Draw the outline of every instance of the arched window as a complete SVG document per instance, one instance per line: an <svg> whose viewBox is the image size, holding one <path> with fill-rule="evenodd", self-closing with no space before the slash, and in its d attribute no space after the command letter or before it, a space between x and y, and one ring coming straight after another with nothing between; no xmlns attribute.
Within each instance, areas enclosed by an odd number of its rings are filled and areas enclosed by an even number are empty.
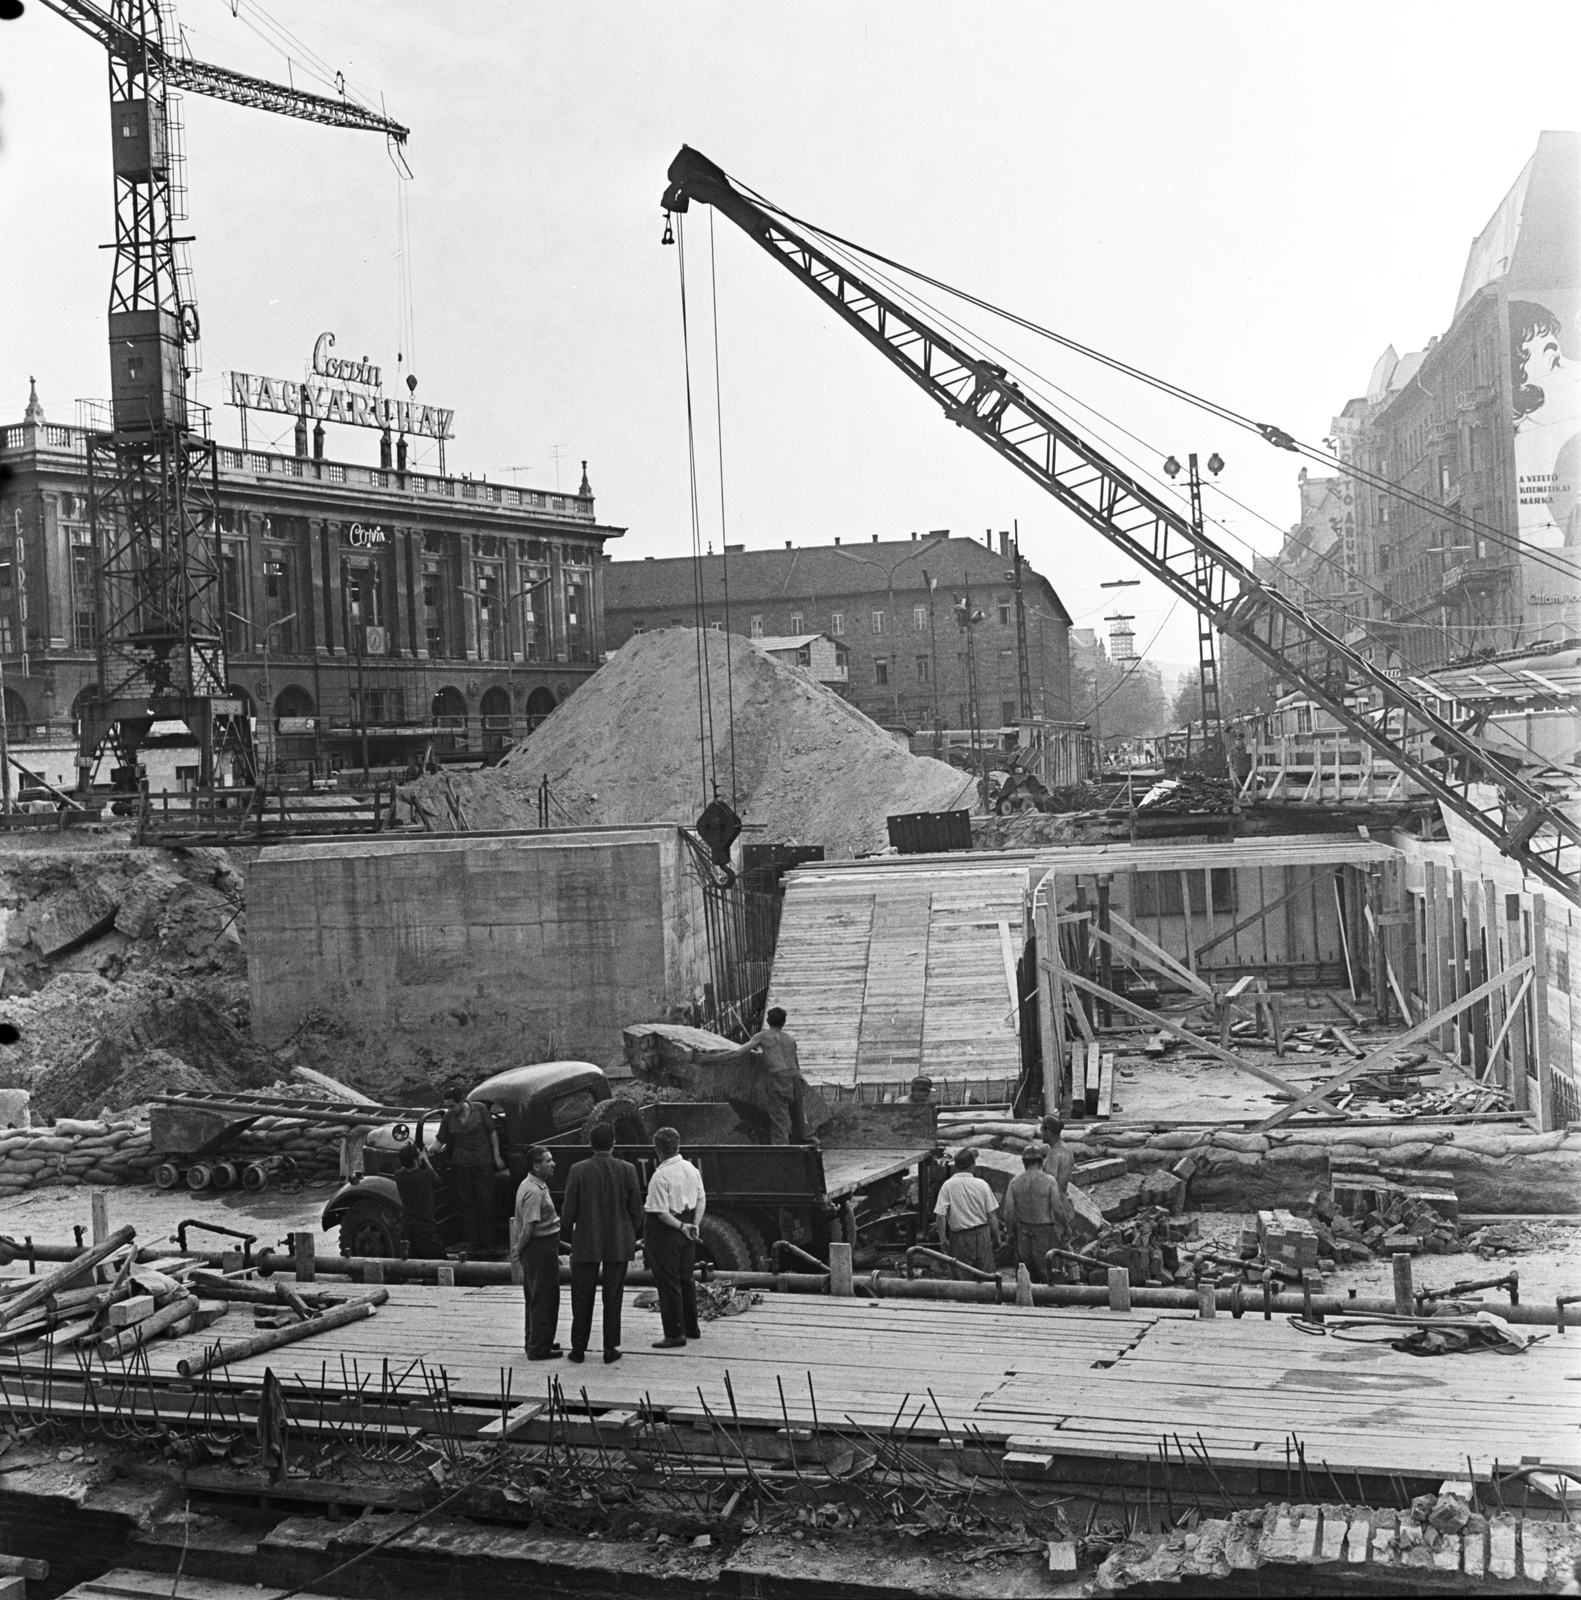
<svg viewBox="0 0 1581 1600"><path fill-rule="evenodd" d="M312 718L315 714L315 703L310 693L303 687L289 684L276 695L274 703L274 713L277 718Z"/></svg>
<svg viewBox="0 0 1581 1600"><path fill-rule="evenodd" d="M441 726L465 726L467 711L465 699L460 690L448 685L433 697L431 713L436 723Z"/></svg>
<svg viewBox="0 0 1581 1600"><path fill-rule="evenodd" d="M226 693L227 697L239 701L241 706L241 714L245 717L251 718L255 713L253 697L245 688L238 684L233 683L227 686Z"/></svg>
<svg viewBox="0 0 1581 1600"><path fill-rule="evenodd" d="M4 713L7 735L11 738L23 737L27 733L30 719L26 704L21 695L9 687L4 690Z"/></svg>
<svg viewBox="0 0 1581 1600"><path fill-rule="evenodd" d="M509 718L511 710L509 692L502 686L493 686L486 690L482 697L480 706L481 714L486 718Z"/></svg>
<svg viewBox="0 0 1581 1600"><path fill-rule="evenodd" d="M556 708L557 702L552 692L546 688L540 687L533 690L528 699L526 709L529 729L537 728Z"/></svg>

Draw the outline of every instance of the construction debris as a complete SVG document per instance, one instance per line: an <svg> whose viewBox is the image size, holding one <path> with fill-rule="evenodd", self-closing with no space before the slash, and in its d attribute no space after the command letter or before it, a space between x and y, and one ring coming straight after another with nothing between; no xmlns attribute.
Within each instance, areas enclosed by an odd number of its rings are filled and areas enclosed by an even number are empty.
<svg viewBox="0 0 1581 1600"><path fill-rule="evenodd" d="M755 828L753 843L821 843L830 858L887 850L887 817L892 814L949 810L973 803L974 779L945 763L914 756L875 723L801 669L783 664L735 634L676 627L635 636L520 745L490 770L427 777L400 791L437 816L447 816L446 785L450 784L470 829L538 828L540 793L546 780L555 827L692 821L712 783ZM699 748L699 676L707 679L713 750Z"/></svg>

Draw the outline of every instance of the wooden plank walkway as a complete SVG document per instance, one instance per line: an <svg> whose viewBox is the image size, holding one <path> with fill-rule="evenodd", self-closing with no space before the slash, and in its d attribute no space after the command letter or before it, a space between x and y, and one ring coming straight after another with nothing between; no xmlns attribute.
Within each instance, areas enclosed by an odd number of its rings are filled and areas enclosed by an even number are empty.
<svg viewBox="0 0 1581 1600"><path fill-rule="evenodd" d="M1456 1478L1529 1457L1581 1469L1581 1396L1567 1380L1581 1370L1581 1339L1551 1337L1520 1355L1479 1354L1422 1359L1370 1345L1300 1334L1283 1319L1197 1320L1186 1313L1002 1307L771 1295L743 1316L706 1322L702 1340L677 1353L650 1349L660 1330L656 1314L626 1306L624 1359L617 1365L527 1362L522 1351L522 1300L509 1288L444 1289L396 1284L375 1317L235 1365L229 1377L261 1381L266 1366L316 1384L323 1369L378 1375L386 1358L397 1372L420 1357L431 1371L443 1367L454 1395L496 1401L508 1374L513 1398L532 1398L556 1377L573 1398L584 1388L593 1404L627 1408L646 1398L656 1407L714 1414L777 1427L785 1421L881 1429L914 1424L924 1432L980 1430L986 1441L1066 1455L1156 1457L1162 1436L1204 1443L1217 1465L1281 1469L1291 1434L1303 1442L1309 1469ZM159 1343L149 1353L155 1372L174 1374L178 1358L197 1352L212 1334ZM235 1312L213 1331L235 1340L249 1324ZM562 1302L561 1340L568 1338L569 1300Z"/></svg>

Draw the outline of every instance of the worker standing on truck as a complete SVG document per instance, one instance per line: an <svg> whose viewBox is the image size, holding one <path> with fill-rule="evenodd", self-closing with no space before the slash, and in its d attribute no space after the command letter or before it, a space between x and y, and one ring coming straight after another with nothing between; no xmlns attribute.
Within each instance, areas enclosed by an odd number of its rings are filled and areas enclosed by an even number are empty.
<svg viewBox="0 0 1581 1600"><path fill-rule="evenodd" d="M989 1274L994 1271L994 1255L999 1243L998 1203L988 1183L974 1174L977 1150L965 1147L954 1156L955 1172L939 1188L935 1206L939 1237L943 1250L958 1260Z"/></svg>
<svg viewBox="0 0 1581 1600"><path fill-rule="evenodd" d="M1026 1266L1033 1283L1049 1282L1046 1257L1050 1248L1069 1248L1067 1206L1056 1179L1043 1167L1048 1150L1034 1142L1023 1150L1024 1171L1010 1181L1002 1216L1003 1224L1015 1248L1017 1262Z"/></svg>
<svg viewBox="0 0 1581 1600"><path fill-rule="evenodd" d="M620 1360L622 1301L625 1278L644 1219L644 1200L637 1171L629 1162L613 1157L614 1129L606 1124L593 1127L588 1135L593 1155L572 1165L563 1199L561 1227L570 1240L572 1318L569 1360L582 1362L591 1336L595 1291L602 1287L603 1358L606 1364Z"/></svg>
<svg viewBox="0 0 1581 1600"><path fill-rule="evenodd" d="M770 1144L787 1145L792 1141L793 1120L797 1091L802 1079L796 1040L785 1028L787 1013L781 1007L771 1007L765 1015L766 1026L738 1048L702 1057L710 1063L721 1063L748 1057L754 1049L760 1051L766 1075L765 1109L770 1119Z"/></svg>
<svg viewBox="0 0 1581 1600"><path fill-rule="evenodd" d="M404 1231L409 1252L413 1258L444 1260L447 1254L437 1229L435 1211L435 1196L437 1177L426 1158L413 1143L409 1143L401 1150L395 1182L402 1205Z"/></svg>
<svg viewBox="0 0 1581 1600"><path fill-rule="evenodd" d="M555 1169L551 1151L536 1144L527 1150L528 1175L518 1188L514 1210L516 1250L523 1267L525 1314L524 1342L529 1361L557 1359L563 1348L555 1339L560 1305L559 1250L561 1224L548 1186Z"/></svg>
<svg viewBox="0 0 1581 1600"><path fill-rule="evenodd" d="M700 1171L680 1156L680 1136L675 1128L665 1127L654 1132L653 1143L658 1162L651 1177L646 1195L643 1238L644 1258L656 1281L663 1337L652 1346L658 1350L683 1347L688 1338L700 1338L693 1273L696 1247L706 1207L706 1196Z"/></svg>
<svg viewBox="0 0 1581 1600"><path fill-rule="evenodd" d="M495 1176L506 1172L489 1108L484 1104L464 1099L461 1084L452 1082L445 1090L446 1107L437 1135L438 1144L449 1151L452 1180L464 1227L464 1249L470 1254L493 1254L495 1238Z"/></svg>

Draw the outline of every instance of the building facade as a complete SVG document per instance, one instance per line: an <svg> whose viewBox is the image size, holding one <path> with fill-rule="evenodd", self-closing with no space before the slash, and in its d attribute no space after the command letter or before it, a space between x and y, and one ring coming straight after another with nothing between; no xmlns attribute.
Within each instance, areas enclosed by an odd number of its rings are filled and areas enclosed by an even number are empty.
<svg viewBox="0 0 1581 1600"><path fill-rule="evenodd" d="M976 726L991 729L1020 721L1020 671L1013 554L1004 534L998 546L937 531L901 540L757 550L736 546L702 558L702 623L758 639L825 633L833 641L846 697L881 725L905 729L966 728L973 724L967 681L976 685ZM692 558L613 561L606 567L606 625L612 650L640 631L697 624L696 575ZM1068 721L1070 710L1069 616L1052 586L1023 562L1022 591L1032 718ZM975 621L970 630L971 663L959 604L969 596Z"/></svg>
<svg viewBox="0 0 1581 1600"><path fill-rule="evenodd" d="M403 765L421 754L487 753L522 735L564 700L603 658L603 544L624 531L598 522L585 468L578 493L566 494L292 455L220 447L217 541L223 582L229 688L255 718L257 755L281 772L324 772L363 764ZM79 698L96 687L100 605L84 429L49 423L34 393L22 423L0 428L0 647L7 729L13 739L70 741Z"/></svg>
<svg viewBox="0 0 1581 1600"><path fill-rule="evenodd" d="M1423 348L1400 356L1391 345L1374 364L1366 389L1332 419L1330 443L1339 471L1333 479L1302 479L1302 516L1277 558L1257 562L1258 575L1279 585L1377 665L1401 674L1558 644L1581 635L1581 514L1576 497L1581 468L1581 133L1543 132L1537 149L1470 248L1450 325ZM1270 671L1230 644L1229 676L1239 708L1270 710L1280 690Z"/></svg>

